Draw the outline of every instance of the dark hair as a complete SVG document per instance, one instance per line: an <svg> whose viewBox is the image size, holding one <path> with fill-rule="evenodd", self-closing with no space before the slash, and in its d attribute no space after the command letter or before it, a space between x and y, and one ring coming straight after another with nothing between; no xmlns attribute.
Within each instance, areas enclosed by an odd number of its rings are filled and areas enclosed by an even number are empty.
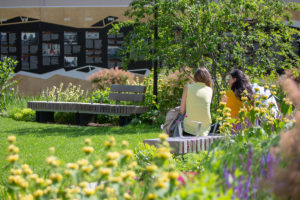
<svg viewBox="0 0 300 200"><path fill-rule="evenodd" d="M212 87L212 81L211 76L209 72L206 68L202 67L200 69L199 67L194 75L194 80L197 82L201 82L205 83L208 87Z"/></svg>
<svg viewBox="0 0 300 200"><path fill-rule="evenodd" d="M241 70L237 69L235 69L230 72L231 77L236 79L236 81L232 84L231 89L240 100L241 98L241 96L244 90L246 90L248 94L247 96L250 101L252 98L253 92L252 90L250 81L248 76L244 74Z"/></svg>

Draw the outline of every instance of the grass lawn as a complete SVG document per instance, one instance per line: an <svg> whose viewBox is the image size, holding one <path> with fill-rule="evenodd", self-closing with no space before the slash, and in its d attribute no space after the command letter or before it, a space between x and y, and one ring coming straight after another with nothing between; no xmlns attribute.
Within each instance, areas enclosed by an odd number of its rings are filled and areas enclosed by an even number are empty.
<svg viewBox="0 0 300 200"><path fill-rule="evenodd" d="M130 148L133 149L146 138L156 138L162 131L157 127L147 125L143 125L120 127L91 127L50 124L37 123L33 122L20 122L12 119L0 117L0 185L5 183L7 179L8 173L6 157L8 144L7 140L7 136L14 135L17 137L17 145L20 150L19 154L22 162L29 164L34 171L35 172L41 175L44 173L46 165L45 159L48 155L49 151L48 150L49 147L55 147L56 151L55 155L66 163L70 162L74 162L85 155L81 151L81 149L84 145L85 138L92 138L92 145L95 149L95 153L99 155L104 147L104 140L110 136L114 136L118 145L123 140L127 140L130 144Z"/></svg>

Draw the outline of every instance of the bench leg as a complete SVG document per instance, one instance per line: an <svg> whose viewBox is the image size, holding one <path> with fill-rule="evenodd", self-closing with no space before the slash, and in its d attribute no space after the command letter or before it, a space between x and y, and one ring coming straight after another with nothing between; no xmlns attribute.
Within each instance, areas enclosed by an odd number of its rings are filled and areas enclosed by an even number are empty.
<svg viewBox="0 0 300 200"><path fill-rule="evenodd" d="M91 122L94 122L95 120L95 115L93 114L87 114L79 113L75 113L75 124L78 125L86 125Z"/></svg>
<svg viewBox="0 0 300 200"><path fill-rule="evenodd" d="M43 123L48 122L54 122L54 112L38 111L36 111L36 121L39 122Z"/></svg>
<svg viewBox="0 0 300 200"><path fill-rule="evenodd" d="M131 117L129 116L120 116L119 119L119 126L124 126L128 125L131 121Z"/></svg>

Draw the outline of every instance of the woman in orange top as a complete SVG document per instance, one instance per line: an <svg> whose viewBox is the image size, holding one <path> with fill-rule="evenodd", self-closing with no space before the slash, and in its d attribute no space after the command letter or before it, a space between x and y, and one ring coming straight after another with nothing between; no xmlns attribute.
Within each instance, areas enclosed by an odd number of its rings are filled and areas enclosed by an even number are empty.
<svg viewBox="0 0 300 200"><path fill-rule="evenodd" d="M243 106L243 102L242 104L241 98L243 91L246 90L248 94L248 100L251 100L253 93L250 81L247 75L245 75L242 71L238 69L235 69L230 72L229 79L229 87L231 90L226 91L226 95L222 97L222 102L225 102L227 107L231 108L231 118L237 118L239 113L239 111Z"/></svg>

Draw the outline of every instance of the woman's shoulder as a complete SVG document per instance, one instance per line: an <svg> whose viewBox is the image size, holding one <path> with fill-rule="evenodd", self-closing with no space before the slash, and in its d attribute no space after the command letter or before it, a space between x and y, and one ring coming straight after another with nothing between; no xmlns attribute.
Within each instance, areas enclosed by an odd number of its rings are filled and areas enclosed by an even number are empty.
<svg viewBox="0 0 300 200"><path fill-rule="evenodd" d="M226 93L227 98L228 97L235 96L234 92L231 90L227 90Z"/></svg>

